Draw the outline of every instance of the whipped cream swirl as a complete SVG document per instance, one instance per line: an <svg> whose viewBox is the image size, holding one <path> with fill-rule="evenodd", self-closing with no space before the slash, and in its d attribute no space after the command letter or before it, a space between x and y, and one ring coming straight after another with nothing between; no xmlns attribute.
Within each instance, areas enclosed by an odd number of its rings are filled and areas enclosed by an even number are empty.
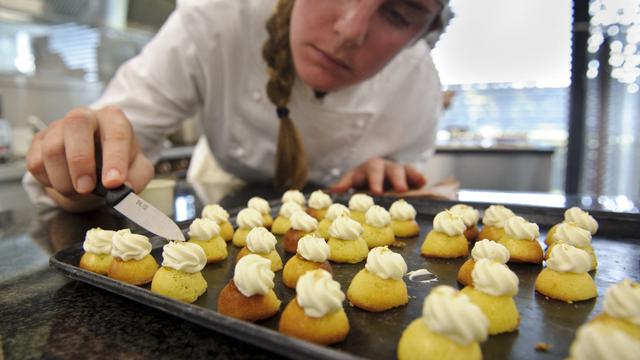
<svg viewBox="0 0 640 360"><path fill-rule="evenodd" d="M287 190L283 195L281 199L282 203L290 202L294 202L298 204L302 207L304 207L306 203L306 200L303 194L298 190Z"/></svg>
<svg viewBox="0 0 640 360"><path fill-rule="evenodd" d="M378 228L382 228L388 226L392 220L388 211L382 207L377 205L374 205L368 209L365 214L365 220L368 225Z"/></svg>
<svg viewBox="0 0 640 360"><path fill-rule="evenodd" d="M640 352L640 340L639 340L616 328L597 322L592 322L584 325L578 329L576 337L570 348L570 359L575 360L630 360L637 359Z"/></svg>
<svg viewBox="0 0 640 360"><path fill-rule="evenodd" d="M503 245L496 242L485 239L476 242L471 252L471 255L476 262L482 259L487 259L498 262L503 264L507 263L510 258L510 254L507 248Z"/></svg>
<svg viewBox="0 0 640 360"><path fill-rule="evenodd" d="M212 204L214 205L209 205L205 206L201 213L201 217L210 219L214 221L219 224L228 221L229 217L229 214L224 208L217 204Z"/></svg>
<svg viewBox="0 0 640 360"><path fill-rule="evenodd" d="M365 194L358 193L351 196L348 204L351 211L366 212L370 207L374 205L374 201L373 198Z"/></svg>
<svg viewBox="0 0 640 360"><path fill-rule="evenodd" d="M249 208L251 208L257 211L261 214L269 214L271 210L269 203L264 199L260 197L253 197L248 201L247 206Z"/></svg>
<svg viewBox="0 0 640 360"><path fill-rule="evenodd" d="M422 319L430 330L441 334L462 345L467 345L473 342L478 342L486 340L488 333L489 321L480 308L471 302L467 296L460 293L450 286L445 285L441 285L432 289L430 293L425 300L423 307L423 315Z"/></svg>
<svg viewBox="0 0 640 360"><path fill-rule="evenodd" d="M263 227L255 227L248 232L246 239L247 247L252 253L261 254L267 254L275 250L275 246L277 242L277 240L273 234Z"/></svg>
<svg viewBox="0 0 640 360"><path fill-rule="evenodd" d="M254 209L250 208L245 208L238 213L236 221L237 221L239 227L249 229L260 226L264 225L262 216L260 212Z"/></svg>
<svg viewBox="0 0 640 360"><path fill-rule="evenodd" d="M463 234L466 229L466 226L463 221L460 217L447 210L441 212L436 215L433 221L433 226L435 231L444 233L450 236L455 236Z"/></svg>
<svg viewBox="0 0 640 360"><path fill-rule="evenodd" d="M332 221L341 216L346 215L344 216L349 216L350 214L350 210L345 206L341 204L337 203L330 205L325 216L325 219Z"/></svg>
<svg viewBox="0 0 640 360"><path fill-rule="evenodd" d="M195 273L201 271L204 267L206 265L207 259L205 252L201 247L193 243L185 242L178 242L172 241L163 247L163 259L162 266L189 273Z"/></svg>
<svg viewBox="0 0 640 360"><path fill-rule="evenodd" d="M605 313L612 317L621 318L626 320L640 327L640 284L628 279L623 280L623 281L613 285L608 288L605 294L603 307Z"/></svg>
<svg viewBox="0 0 640 360"><path fill-rule="evenodd" d="M340 216L332 222L329 228L329 233L330 237L337 238L343 240L357 240L363 232L363 228L361 224L347 216Z"/></svg>
<svg viewBox="0 0 640 360"><path fill-rule="evenodd" d="M306 235L299 240L297 247L297 253L305 259L314 262L318 263L322 263L326 261L330 255L330 248L324 239L315 235L311 234L312 235Z"/></svg>
<svg viewBox="0 0 640 360"><path fill-rule="evenodd" d="M215 221L208 218L196 218L190 225L188 234L191 239L198 240L209 240L215 237L219 236L221 230L219 226Z"/></svg>
<svg viewBox="0 0 640 360"><path fill-rule="evenodd" d="M511 217L516 215L509 209L501 205L492 205L485 210L482 222L485 225L502 228L505 226L505 221Z"/></svg>
<svg viewBox="0 0 640 360"><path fill-rule="evenodd" d="M571 222L575 223L580 227L590 232L592 235L596 233L598 229L598 223L589 213L584 211L577 207L573 207L565 210L564 217L566 222Z"/></svg>
<svg viewBox="0 0 640 360"><path fill-rule="evenodd" d="M238 289L244 296L249 297L256 295L265 295L274 288L274 283L273 279L275 275L271 268L271 261L256 254L250 254L241 258L236 265L233 279L234 283Z"/></svg>
<svg viewBox="0 0 640 360"><path fill-rule="evenodd" d="M85 252L97 254L110 254L112 247L112 238L116 231L108 230L104 230L98 227L99 228L93 228L87 231L85 236L85 240L83 244L83 248Z"/></svg>
<svg viewBox="0 0 640 360"><path fill-rule="evenodd" d="M504 228L506 234L516 239L524 240L528 240L535 241L539 235L539 228L537 224L526 221L525 219L519 216L513 216L506 221Z"/></svg>
<svg viewBox="0 0 640 360"><path fill-rule="evenodd" d="M516 274L509 269L506 265L487 259L481 259L475 263L472 273L473 287L479 291L494 296L515 296L518 292L518 288L519 280Z"/></svg>
<svg viewBox="0 0 640 360"><path fill-rule="evenodd" d="M407 273L407 264L401 255L390 250L385 246L383 247L376 247L369 251L365 267L366 270L383 279L389 279L400 280Z"/></svg>
<svg viewBox="0 0 640 360"><path fill-rule="evenodd" d="M554 238L557 242L561 242L566 243L573 246L582 248L591 246L591 241L592 237L591 233L587 230L581 228L574 223L570 222L565 222L558 225L554 234Z"/></svg>
<svg viewBox="0 0 640 360"><path fill-rule="evenodd" d="M140 260L149 255L152 249L152 246L147 237L143 235L131 233L130 229L124 229L116 232L115 233L112 238L112 244L111 255L124 261L133 260Z"/></svg>
<svg viewBox="0 0 640 360"><path fill-rule="evenodd" d="M305 315L315 318L319 318L342 309L342 303L346 297L340 288L340 284L337 281L333 280L331 274L326 271L321 269L308 271L299 278L296 287L296 300L299 306L303 308Z"/></svg>
<svg viewBox="0 0 640 360"><path fill-rule="evenodd" d="M327 194L320 190L318 190L311 193L309 199L308 203L309 207L317 210L326 209L333 203L331 197Z"/></svg>
<svg viewBox="0 0 640 360"><path fill-rule="evenodd" d="M560 272L583 273L588 272L592 266L592 258L586 251L564 243L561 243L554 246L549 258L546 262L548 268L554 271Z"/></svg>
<svg viewBox="0 0 640 360"><path fill-rule="evenodd" d="M296 202L288 201L290 202L286 202L280 207L279 211L279 215L284 217L285 218L289 219L294 212L299 211L303 211L302 207L297 203Z"/></svg>
<svg viewBox="0 0 640 360"><path fill-rule="evenodd" d="M403 199L401 199L394 202L391 206L389 211L390 215L393 220L403 221L407 221L414 220L416 216L416 211L414 207Z"/></svg>
<svg viewBox="0 0 640 360"><path fill-rule="evenodd" d="M313 217L309 215L304 211L300 210L293 213L290 218L291 228L295 230L302 231L306 233L309 233L317 230L318 225L318 221Z"/></svg>
<svg viewBox="0 0 640 360"><path fill-rule="evenodd" d="M466 226L469 227L476 225L479 219L479 211L470 206L463 204L459 204L452 206L449 210L453 213L461 217Z"/></svg>

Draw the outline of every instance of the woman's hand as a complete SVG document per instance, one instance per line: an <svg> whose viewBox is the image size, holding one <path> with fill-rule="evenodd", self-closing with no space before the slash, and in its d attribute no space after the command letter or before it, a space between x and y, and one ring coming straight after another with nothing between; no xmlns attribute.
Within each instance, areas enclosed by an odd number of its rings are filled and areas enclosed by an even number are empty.
<svg viewBox="0 0 640 360"><path fill-rule="evenodd" d="M46 129L36 134L27 155L27 169L40 182L59 205L67 210L80 211L84 209L81 203L96 203L94 196L88 196L96 186L96 176L100 176L104 187L114 188L126 183L136 192L141 191L154 175L153 165L141 152L131 125L122 111L114 107L106 107L97 111L84 108L75 109L68 113L63 119L52 122ZM100 146L102 157L102 174L95 174L97 169L95 147Z"/></svg>
<svg viewBox="0 0 640 360"><path fill-rule="evenodd" d="M330 191L337 192L344 192L351 188L364 188L368 187L371 192L376 195L381 195L384 190L385 183L389 183L393 191L400 192L405 192L410 189L421 188L427 183L427 179L416 169L410 165L402 165L387 159L376 157L369 160L348 172L335 184L330 189Z"/></svg>

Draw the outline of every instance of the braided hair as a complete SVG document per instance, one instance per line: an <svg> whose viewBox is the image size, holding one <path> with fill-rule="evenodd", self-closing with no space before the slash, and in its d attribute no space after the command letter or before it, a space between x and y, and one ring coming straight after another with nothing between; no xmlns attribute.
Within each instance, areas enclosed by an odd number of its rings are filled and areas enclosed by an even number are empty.
<svg viewBox="0 0 640 360"><path fill-rule="evenodd" d="M276 162L274 183L278 189L299 189L305 184L307 177L307 158L302 140L289 115L288 105L295 79L295 69L293 63L289 39L289 33L290 21L294 0L279 0L275 12L268 20L266 26L269 36L263 46L262 55L268 66L269 79L266 86L268 98L276 107L276 112L280 122L276 154Z"/></svg>

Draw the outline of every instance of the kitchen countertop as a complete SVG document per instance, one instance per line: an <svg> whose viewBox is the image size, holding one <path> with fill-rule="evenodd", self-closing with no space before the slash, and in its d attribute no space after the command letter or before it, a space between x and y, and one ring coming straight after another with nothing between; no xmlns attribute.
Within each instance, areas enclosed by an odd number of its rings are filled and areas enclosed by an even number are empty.
<svg viewBox="0 0 640 360"><path fill-rule="evenodd" d="M49 268L48 261L51 254L74 243L83 241L84 233L91 227L119 228L132 226L111 209L102 209L84 214L72 214L57 210L39 212L28 204L15 204L7 210L0 211L0 359L49 358L176 358L197 357L246 359L278 358L277 355L222 335L102 290L67 278ZM236 191L218 202L226 208L243 207L251 196L261 196L268 199L278 199L280 195L267 186L253 185ZM202 204L190 186L179 181L176 191L176 199L187 205L182 214L199 214ZM510 194L463 191L460 196L462 201L475 201L488 200L498 195L525 203L532 197L525 194L518 198ZM553 195L545 195L557 201L546 202L547 206L566 207L577 203L585 207L584 199L566 199Z"/></svg>

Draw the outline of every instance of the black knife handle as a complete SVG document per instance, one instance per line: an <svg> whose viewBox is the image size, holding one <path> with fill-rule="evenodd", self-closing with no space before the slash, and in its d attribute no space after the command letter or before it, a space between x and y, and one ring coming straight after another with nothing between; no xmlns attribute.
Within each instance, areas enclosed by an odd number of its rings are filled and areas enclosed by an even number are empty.
<svg viewBox="0 0 640 360"><path fill-rule="evenodd" d="M104 198L108 206L112 207L118 204L129 194L134 190L124 184L116 188L112 189L108 189L103 185L102 180L102 159L100 147L98 144L95 148L96 170L96 186L92 193L96 195L100 196Z"/></svg>

